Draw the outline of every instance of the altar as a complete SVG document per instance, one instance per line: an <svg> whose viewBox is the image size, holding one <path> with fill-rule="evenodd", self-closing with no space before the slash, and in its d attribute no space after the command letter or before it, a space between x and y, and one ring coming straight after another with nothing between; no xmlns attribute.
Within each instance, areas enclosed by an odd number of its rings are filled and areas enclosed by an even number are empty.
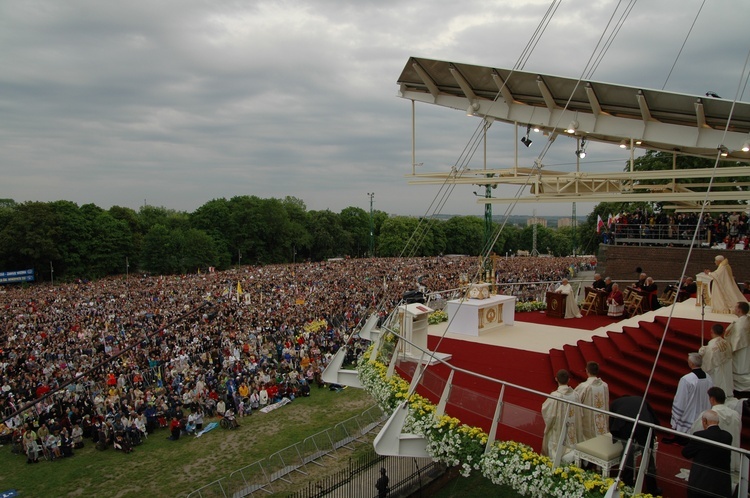
<svg viewBox="0 0 750 498"><path fill-rule="evenodd" d="M445 310L450 318L447 332L478 337L482 333L496 330L503 325L513 326L514 322L516 296L492 295L482 299L456 299L447 302Z"/></svg>

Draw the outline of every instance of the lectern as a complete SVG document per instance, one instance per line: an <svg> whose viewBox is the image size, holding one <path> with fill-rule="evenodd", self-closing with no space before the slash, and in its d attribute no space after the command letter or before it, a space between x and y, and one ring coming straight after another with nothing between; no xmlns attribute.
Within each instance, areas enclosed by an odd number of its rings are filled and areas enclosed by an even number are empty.
<svg viewBox="0 0 750 498"><path fill-rule="evenodd" d="M547 292L546 297L547 307L546 312L547 316L555 318L565 318L566 300L567 295L563 294L554 292Z"/></svg>

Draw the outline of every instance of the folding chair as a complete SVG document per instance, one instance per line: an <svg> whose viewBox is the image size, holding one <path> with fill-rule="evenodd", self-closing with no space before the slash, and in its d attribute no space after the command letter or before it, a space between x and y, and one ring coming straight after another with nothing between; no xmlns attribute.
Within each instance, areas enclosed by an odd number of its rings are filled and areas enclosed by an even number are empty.
<svg viewBox="0 0 750 498"><path fill-rule="evenodd" d="M588 316L592 311L597 314L599 294L595 292L589 291L587 294L585 299L581 305L581 313L584 314L584 313Z"/></svg>
<svg viewBox="0 0 750 498"><path fill-rule="evenodd" d="M625 304L625 314L630 317L643 313L642 300L644 297L635 293L631 293L628 300Z"/></svg>

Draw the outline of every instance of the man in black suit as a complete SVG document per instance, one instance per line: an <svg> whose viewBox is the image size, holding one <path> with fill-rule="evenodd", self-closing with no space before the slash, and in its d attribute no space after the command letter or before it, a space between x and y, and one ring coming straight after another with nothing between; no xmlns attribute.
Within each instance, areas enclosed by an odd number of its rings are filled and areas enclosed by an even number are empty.
<svg viewBox="0 0 750 498"><path fill-rule="evenodd" d="M610 407L610 412L635 419L640 411L640 421L656 425L660 424L656 413L648 402L644 402L642 396L623 396L614 401ZM609 422L610 431L614 441L620 440L625 448L633 428L633 423L616 417L610 417ZM657 485L656 476L657 472L653 452L649 460L648 471L644 480L645 491L656 496L661 494L661 490ZM632 447L628 456L623 456L624 466L621 476L623 482L630 486L634 486L634 477L635 451ZM649 428L639 424L634 433L634 444L643 449L648 441ZM651 448L653 451L653 435Z"/></svg>
<svg viewBox="0 0 750 498"><path fill-rule="evenodd" d="M693 459L693 464L690 471L687 498L730 497L732 494L732 485L730 471L731 451L691 439L689 443L682 449L682 455L686 458ZM722 443L728 445L732 444L732 437L730 433L719 428L719 416L713 409L702 412L701 419L704 430L695 432L694 435L708 440Z"/></svg>

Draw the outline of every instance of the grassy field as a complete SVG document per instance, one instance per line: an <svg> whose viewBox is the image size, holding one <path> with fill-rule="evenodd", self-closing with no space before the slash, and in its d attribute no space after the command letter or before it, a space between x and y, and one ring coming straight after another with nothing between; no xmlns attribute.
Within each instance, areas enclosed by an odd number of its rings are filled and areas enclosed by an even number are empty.
<svg viewBox="0 0 750 498"><path fill-rule="evenodd" d="M450 482L440 490L433 495L432 498L452 498L475 497L510 498L519 498L522 496L509 487L495 485L488 479L475 472L470 477L466 478L460 476Z"/></svg>
<svg viewBox="0 0 750 498"><path fill-rule="evenodd" d="M233 471L267 457L280 450L362 412L375 403L364 390L350 388L340 392L333 392L326 389L313 389L311 397L297 399L292 403L268 414L256 413L240 420L241 427L233 432L218 428L199 438L184 437L177 441L167 441L168 431L162 428L153 434L130 455L112 450L97 451L90 441L71 458L51 462L43 461L37 464L27 464L25 456L12 454L8 446L0 448L0 492L15 488L22 497L183 497L197 488L228 475Z"/></svg>

